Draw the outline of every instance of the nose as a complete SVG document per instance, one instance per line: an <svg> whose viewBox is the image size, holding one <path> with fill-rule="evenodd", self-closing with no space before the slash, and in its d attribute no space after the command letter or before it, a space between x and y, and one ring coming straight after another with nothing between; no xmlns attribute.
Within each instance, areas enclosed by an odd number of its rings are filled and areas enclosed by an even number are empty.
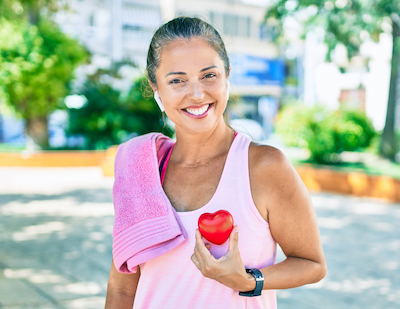
<svg viewBox="0 0 400 309"><path fill-rule="evenodd" d="M198 83L194 82L193 82L188 92L188 97L193 100L197 101L201 101L204 97L204 92L202 88Z"/></svg>

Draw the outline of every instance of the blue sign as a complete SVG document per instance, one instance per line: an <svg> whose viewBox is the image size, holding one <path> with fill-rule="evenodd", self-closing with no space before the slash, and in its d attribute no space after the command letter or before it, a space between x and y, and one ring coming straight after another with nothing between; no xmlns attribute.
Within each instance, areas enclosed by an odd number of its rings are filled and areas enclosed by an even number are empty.
<svg viewBox="0 0 400 309"><path fill-rule="evenodd" d="M229 78L233 84L238 85L276 85L280 86L283 85L285 73L284 72L284 62L281 60L258 57L247 55L230 55L231 69L231 73Z"/></svg>

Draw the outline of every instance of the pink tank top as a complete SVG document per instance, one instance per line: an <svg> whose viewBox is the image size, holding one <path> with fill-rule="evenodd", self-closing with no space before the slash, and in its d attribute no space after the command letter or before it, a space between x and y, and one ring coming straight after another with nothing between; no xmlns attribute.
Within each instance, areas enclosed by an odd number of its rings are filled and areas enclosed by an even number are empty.
<svg viewBox="0 0 400 309"><path fill-rule="evenodd" d="M239 225L239 248L245 268L261 268L275 264L276 255L276 243L271 234L268 223L262 218L253 202L250 189L248 153L250 140L240 133L235 138L230 148L220 180L215 193L209 202L197 210L185 212L177 212L188 234L188 238L183 244L159 257L155 258L140 265L141 274L133 308L138 309L219 309L225 308L234 309L272 309L277 308L275 290L263 290L260 297L247 297L239 296L238 292L227 287L214 280L204 277L191 260L195 243L195 233L199 216L204 212L213 213L222 209L229 211L233 217L235 225ZM228 241L221 245L211 245L210 251L217 258L222 256L228 251Z"/></svg>

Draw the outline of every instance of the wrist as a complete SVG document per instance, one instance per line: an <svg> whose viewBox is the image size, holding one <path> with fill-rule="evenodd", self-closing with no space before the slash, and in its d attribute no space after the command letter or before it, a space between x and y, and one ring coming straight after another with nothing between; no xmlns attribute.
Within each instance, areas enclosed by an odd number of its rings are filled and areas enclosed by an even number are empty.
<svg viewBox="0 0 400 309"><path fill-rule="evenodd" d="M260 296L263 288L264 279L263 275L260 270L255 268L250 268L252 269L246 269L246 273L250 274L253 277L256 284L254 289L248 291L240 292L239 293L240 296L252 297L255 296ZM253 287L255 286L253 285L252 285Z"/></svg>
<svg viewBox="0 0 400 309"><path fill-rule="evenodd" d="M242 289L241 291L243 292L252 291L256 288L256 280L253 276L248 273L246 273L245 281L244 279L245 284Z"/></svg>

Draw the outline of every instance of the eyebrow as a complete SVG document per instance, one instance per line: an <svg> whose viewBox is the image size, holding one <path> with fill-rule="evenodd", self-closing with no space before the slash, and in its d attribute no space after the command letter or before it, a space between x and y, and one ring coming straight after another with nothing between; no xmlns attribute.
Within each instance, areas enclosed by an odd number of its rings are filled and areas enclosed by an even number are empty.
<svg viewBox="0 0 400 309"><path fill-rule="evenodd" d="M212 66L207 67L199 71L202 72L203 72L213 68L217 68L217 66L216 65L212 65Z"/></svg>
<svg viewBox="0 0 400 309"><path fill-rule="evenodd" d="M167 73L165 77L166 77L170 75L187 75L187 73L183 72L171 72ZM217 68L217 66L215 65L213 65L202 69L202 70L199 71L202 72L203 72L213 68Z"/></svg>

